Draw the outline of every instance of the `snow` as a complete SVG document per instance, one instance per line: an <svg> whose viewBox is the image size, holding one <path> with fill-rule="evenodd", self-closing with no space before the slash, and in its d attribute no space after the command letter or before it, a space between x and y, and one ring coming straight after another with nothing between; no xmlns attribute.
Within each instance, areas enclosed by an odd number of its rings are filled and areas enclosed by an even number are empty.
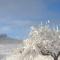
<svg viewBox="0 0 60 60"><path fill-rule="evenodd" d="M35 58L33 59L36 60L52 60L54 59L50 56L47 56L39 55Z"/></svg>
<svg viewBox="0 0 60 60"><path fill-rule="evenodd" d="M34 28L36 27L32 27L32 31L30 33L29 39L28 37L26 40L23 40L24 47L23 45L22 48L20 47L17 48L14 44L15 49L14 47L13 49L12 45L10 46L5 47L5 49L9 48L8 50L10 50L11 52L10 54L6 55L6 57L2 59L5 60L54 60L52 56L50 55L44 55L40 52L42 51L46 53L47 53L47 50L52 53L55 53L57 55L60 50L60 33L59 29L57 33L57 30L53 30L45 26L43 27L39 28L41 27ZM11 51L10 49L12 46L12 50ZM60 57L57 59L60 60ZM8 53L10 51L8 51L7 52ZM1 46L3 47L3 45ZM6 51L3 51L5 52L6 52ZM1 49L1 48L0 47L0 49ZM1 52L1 51L0 50L0 52ZM3 50L4 50L4 49L3 49Z"/></svg>

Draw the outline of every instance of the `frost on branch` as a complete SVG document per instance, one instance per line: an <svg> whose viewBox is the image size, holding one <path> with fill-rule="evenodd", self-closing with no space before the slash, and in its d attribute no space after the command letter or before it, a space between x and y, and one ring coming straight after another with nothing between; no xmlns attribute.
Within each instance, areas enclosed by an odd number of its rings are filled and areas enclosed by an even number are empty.
<svg viewBox="0 0 60 60"><path fill-rule="evenodd" d="M60 55L60 31L58 29L58 31L48 27L49 26L39 26L41 27L37 26L39 27L32 27L32 30L29 35L29 39L26 41L31 41L28 43L32 42L30 43L32 44L28 44L33 47L34 46L35 47L35 51L39 53L40 54L46 55L50 55L55 59L53 60L57 60L59 55Z"/></svg>

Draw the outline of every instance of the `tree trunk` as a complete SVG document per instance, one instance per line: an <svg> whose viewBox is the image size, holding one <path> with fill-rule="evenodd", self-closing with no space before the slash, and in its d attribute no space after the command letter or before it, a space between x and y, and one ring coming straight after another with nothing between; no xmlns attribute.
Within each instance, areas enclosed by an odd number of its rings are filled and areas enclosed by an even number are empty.
<svg viewBox="0 0 60 60"><path fill-rule="evenodd" d="M55 59L53 60L58 60L58 58L60 54L60 53L59 51L57 55L55 54L54 54L51 56Z"/></svg>
<svg viewBox="0 0 60 60"><path fill-rule="evenodd" d="M54 60L58 60L58 56L56 56L55 55Z"/></svg>
<svg viewBox="0 0 60 60"><path fill-rule="evenodd" d="M51 57L52 56L54 60L58 60L58 58L59 54L56 55L55 53L51 53Z"/></svg>

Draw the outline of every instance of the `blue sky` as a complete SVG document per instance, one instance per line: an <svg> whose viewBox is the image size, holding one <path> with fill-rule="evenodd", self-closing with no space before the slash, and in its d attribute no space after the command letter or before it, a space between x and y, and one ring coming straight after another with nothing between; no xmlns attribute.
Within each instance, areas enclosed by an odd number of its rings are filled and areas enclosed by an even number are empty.
<svg viewBox="0 0 60 60"><path fill-rule="evenodd" d="M51 23L60 24L60 0L0 0L0 34L4 33L3 34L5 33L9 36L15 38L25 39L27 37L30 30L30 26L35 25L37 25L41 23L41 20L44 24L48 19L49 21L50 19Z"/></svg>

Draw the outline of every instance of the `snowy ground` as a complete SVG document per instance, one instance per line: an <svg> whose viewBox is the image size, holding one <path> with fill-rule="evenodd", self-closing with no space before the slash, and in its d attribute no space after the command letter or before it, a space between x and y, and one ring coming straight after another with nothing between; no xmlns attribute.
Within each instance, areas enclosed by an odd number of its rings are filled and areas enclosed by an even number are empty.
<svg viewBox="0 0 60 60"><path fill-rule="evenodd" d="M19 54L19 52L15 50L14 52L14 49L16 49L17 47L20 47L16 45L0 45L0 60L28 60L27 58L25 58L23 59L23 57L21 56L21 54ZM31 60L53 60L51 56L48 56L48 57L47 56L39 55L37 56L33 59L33 57L30 56L31 57ZM15 48L13 49L13 47ZM30 60L30 59L29 60Z"/></svg>
<svg viewBox="0 0 60 60"><path fill-rule="evenodd" d="M52 60L54 59L50 56L48 56L38 55L38 56L33 59L34 58L28 59L31 60ZM6 60L29 60L27 59L23 59L22 56L21 58L19 54L15 55L7 56Z"/></svg>
<svg viewBox="0 0 60 60"><path fill-rule="evenodd" d="M16 49L17 45L0 45L0 60L53 60L53 58L51 56L43 56L43 55L38 55L36 57L33 58L32 56L30 56L30 59L26 58L23 57L23 56L18 52L18 50L17 51L15 50L15 51L14 50L12 51L11 49L14 47L14 49ZM58 60L60 60L60 56ZM18 46L19 47L19 46ZM14 52L13 51L14 51ZM12 52L13 52L13 53Z"/></svg>
<svg viewBox="0 0 60 60"><path fill-rule="evenodd" d="M11 52L15 53L13 51L18 48L22 46L21 45L13 44L7 44L3 45L5 44L0 44L0 60L2 59L3 60L7 59L6 58L6 56L9 56L13 53Z"/></svg>
<svg viewBox="0 0 60 60"><path fill-rule="evenodd" d="M16 52L16 50L14 52L14 49L16 49L17 48L17 45L0 45L0 60L27 60L29 59L27 58L22 59L24 58L23 57L20 53L19 55L18 49ZM29 60L52 60L54 59L50 56L47 56L39 55L34 58L31 56L30 55L31 58ZM13 46L14 48L13 50ZM20 46L18 46L18 47L19 47Z"/></svg>

